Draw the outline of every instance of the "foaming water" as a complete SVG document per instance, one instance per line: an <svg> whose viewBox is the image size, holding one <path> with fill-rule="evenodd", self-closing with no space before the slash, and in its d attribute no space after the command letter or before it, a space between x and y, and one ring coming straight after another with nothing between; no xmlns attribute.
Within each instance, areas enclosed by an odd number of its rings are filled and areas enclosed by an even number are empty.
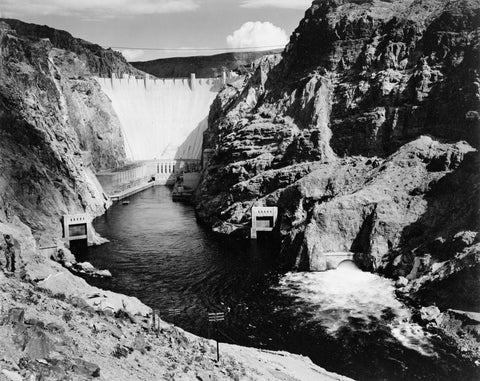
<svg viewBox="0 0 480 381"><path fill-rule="evenodd" d="M282 277L277 288L284 294L293 298L292 313L298 316L305 316L305 310L308 314L308 319L321 325L330 336L337 337L345 329L353 329L368 332L378 330L379 325L384 325L390 328L390 332L402 345L415 350L426 356L434 356L435 352L428 336L419 325L411 322L411 311L395 297L395 287L391 280L360 270L351 262L343 262L337 269L323 272L291 272Z"/></svg>
<svg viewBox="0 0 480 381"><path fill-rule="evenodd" d="M97 267L109 269L114 277L107 279L87 279L90 283L106 289L135 296L151 307L159 309L163 320L174 321L179 326L201 336L208 336L207 312L226 311L225 319L220 328L221 340L238 344L278 350L284 350L308 356L316 363L329 370L360 380L479 380L477 371L472 369L454 354L448 345L437 338L426 335L420 327L411 323L409 310L395 298L393 284L388 280L353 268L351 263L342 263L339 269L322 273L284 273L278 262L278 250L270 246L270 241L261 236L255 241L224 238L206 231L196 223L193 207L171 202L171 191L165 187L155 187L131 197L129 205L116 204L103 216L94 221L95 228L103 236L109 239L110 243L90 249L85 258ZM174 319L167 314L170 308L180 309L180 314Z"/></svg>

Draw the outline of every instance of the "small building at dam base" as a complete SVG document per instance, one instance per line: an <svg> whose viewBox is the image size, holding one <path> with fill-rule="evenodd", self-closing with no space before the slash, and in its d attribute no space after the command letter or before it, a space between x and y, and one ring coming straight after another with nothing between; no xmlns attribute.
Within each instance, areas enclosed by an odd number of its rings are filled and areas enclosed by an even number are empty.
<svg viewBox="0 0 480 381"><path fill-rule="evenodd" d="M189 159L183 160L154 160L131 163L115 170L99 172L96 175L106 194L114 201L118 201L141 191L155 185L174 185L177 180L180 176L185 177L188 188L194 189L198 183L199 175L201 164L200 160Z"/></svg>

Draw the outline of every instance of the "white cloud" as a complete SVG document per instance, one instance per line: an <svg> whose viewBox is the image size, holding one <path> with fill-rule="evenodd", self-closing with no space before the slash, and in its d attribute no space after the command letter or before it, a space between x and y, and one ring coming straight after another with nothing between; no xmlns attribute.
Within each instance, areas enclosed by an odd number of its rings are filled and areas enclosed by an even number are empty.
<svg viewBox="0 0 480 381"><path fill-rule="evenodd" d="M2 12L10 17L17 16L21 16L25 14L46 15L70 15L101 18L109 18L119 16L123 16L145 14L153 14L192 11L198 8L198 0L37 0L33 1L29 0L2 0Z"/></svg>
<svg viewBox="0 0 480 381"><path fill-rule="evenodd" d="M301 9L305 10L309 8L312 4L312 0L241 0L241 6L247 8L280 8L297 9Z"/></svg>
<svg viewBox="0 0 480 381"><path fill-rule="evenodd" d="M145 53L143 50L139 49L117 49L117 51L121 53L125 58L128 61L134 61L140 57Z"/></svg>
<svg viewBox="0 0 480 381"><path fill-rule="evenodd" d="M238 29L226 38L228 47L233 48L252 48L252 50L264 50L269 47L282 47L286 45L288 41L288 37L285 31L269 22L250 22L245 23Z"/></svg>

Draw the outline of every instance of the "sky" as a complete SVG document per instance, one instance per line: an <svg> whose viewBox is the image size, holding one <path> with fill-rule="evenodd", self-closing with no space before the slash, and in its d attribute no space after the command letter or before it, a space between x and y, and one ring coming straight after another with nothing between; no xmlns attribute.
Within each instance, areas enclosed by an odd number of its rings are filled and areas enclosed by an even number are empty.
<svg viewBox="0 0 480 381"><path fill-rule="evenodd" d="M221 53L226 48L240 51L257 50L264 50L268 47L283 47L303 16L305 11L311 5L311 0L0 0L0 17L18 18L23 21L47 25L70 32L73 36L121 51L128 60L147 60L177 56L207 55ZM181 50L148 50L151 48L174 49Z"/></svg>

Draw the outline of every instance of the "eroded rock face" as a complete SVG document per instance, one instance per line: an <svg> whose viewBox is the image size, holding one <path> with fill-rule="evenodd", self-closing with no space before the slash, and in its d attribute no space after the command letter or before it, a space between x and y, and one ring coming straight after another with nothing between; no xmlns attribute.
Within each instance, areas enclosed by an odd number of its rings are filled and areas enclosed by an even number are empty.
<svg viewBox="0 0 480 381"><path fill-rule="evenodd" d="M215 150L197 191L197 210L199 218L220 232L246 232L250 221L250 210L253 205L279 206L279 239L282 244L282 254L294 268L305 270L323 270L325 252L354 252L356 261L362 268L378 271L410 281L436 271L476 244L479 220L479 141L480 79L478 74L480 1L364 1L320 0L314 2L293 34L280 62L267 56L258 62L255 74L226 88L218 97L211 109L209 130L205 134L204 148Z"/></svg>
<svg viewBox="0 0 480 381"><path fill-rule="evenodd" d="M15 216L32 229L35 237L42 245L49 246L55 238L62 237L60 219L63 214L86 213L93 217L103 213L110 203L94 176L93 170L116 167L124 161L125 156L120 125L108 99L101 91L98 84L91 78L92 73L118 70L129 65L116 54L109 55L99 47L74 38L67 33L14 20L0 20L0 222L12 223Z"/></svg>

